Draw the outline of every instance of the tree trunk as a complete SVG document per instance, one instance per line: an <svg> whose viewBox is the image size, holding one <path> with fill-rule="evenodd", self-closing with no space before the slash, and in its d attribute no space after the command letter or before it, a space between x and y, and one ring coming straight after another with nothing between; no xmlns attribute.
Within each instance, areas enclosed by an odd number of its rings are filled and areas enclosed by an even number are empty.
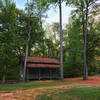
<svg viewBox="0 0 100 100"><path fill-rule="evenodd" d="M29 43L28 54L29 57L31 54L31 47Z"/></svg>
<svg viewBox="0 0 100 100"><path fill-rule="evenodd" d="M60 79L63 83L64 80L63 75L63 39L62 26L62 13L61 0L59 0L59 12L60 16L59 14L60 20Z"/></svg>
<svg viewBox="0 0 100 100"><path fill-rule="evenodd" d="M26 43L26 54L25 54L25 60L24 60L24 69L23 69L23 82L25 82L25 78L26 78L26 66L27 66L27 57L28 57L29 42L30 42L30 32L31 32L30 18L31 18L31 14L29 13L29 7L28 7L28 16L29 16L28 25L29 25L28 38L27 38L27 43ZM27 4L28 4L28 0L27 0ZM29 5L28 6L29 6Z"/></svg>
<svg viewBox="0 0 100 100"><path fill-rule="evenodd" d="M29 30L27 43L26 44L26 52L24 64L23 75L23 81L25 81L26 75L26 67L27 63L28 51L30 38L30 30Z"/></svg>
<svg viewBox="0 0 100 100"><path fill-rule="evenodd" d="M46 57L45 46L45 42L43 37L42 48L43 46L43 52L42 50L43 54L43 57Z"/></svg>
<svg viewBox="0 0 100 100"><path fill-rule="evenodd" d="M84 12L82 8L82 24L83 36L84 44L85 42L85 36L84 38L85 34L85 25Z"/></svg>
<svg viewBox="0 0 100 100"><path fill-rule="evenodd" d="M24 68L23 63L24 56L20 54L19 57L19 64L20 68L19 75L19 81L22 82L23 80L23 66Z"/></svg>
<svg viewBox="0 0 100 100"><path fill-rule="evenodd" d="M6 75L7 63L7 57L5 55L4 64L3 75L2 80L2 84L5 84L6 82ZM7 52L6 50L6 54L7 56Z"/></svg>
<svg viewBox="0 0 100 100"><path fill-rule="evenodd" d="M84 73L83 80L88 80L88 74L87 61L87 51L86 53L87 49L87 41L88 27L88 4L87 0L86 1L86 5L87 3L86 8L86 21L85 28L84 41Z"/></svg>

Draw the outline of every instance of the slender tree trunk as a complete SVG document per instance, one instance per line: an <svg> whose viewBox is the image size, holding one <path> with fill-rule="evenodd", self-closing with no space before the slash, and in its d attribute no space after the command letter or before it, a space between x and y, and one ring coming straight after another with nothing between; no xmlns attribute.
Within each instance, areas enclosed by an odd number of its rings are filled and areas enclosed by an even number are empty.
<svg viewBox="0 0 100 100"><path fill-rule="evenodd" d="M4 64L4 68L2 80L2 84L5 84L6 82L6 64Z"/></svg>
<svg viewBox="0 0 100 100"><path fill-rule="evenodd" d="M23 82L25 82L25 78L26 78L26 66L27 66L27 57L28 57L29 42L30 42L30 32L31 32L30 19L28 20L28 25L29 25L28 38L27 38L27 43L26 43L26 54L25 54L25 60L24 60L24 69L23 69ZM28 16L29 16L29 18L31 18L30 14L29 14L29 7L28 7ZM27 4L28 4L28 0L27 0ZM28 6L29 6L29 5Z"/></svg>
<svg viewBox="0 0 100 100"><path fill-rule="evenodd" d="M43 37L42 47L43 51L42 49L43 57L46 57L45 46L45 42Z"/></svg>
<svg viewBox="0 0 100 100"><path fill-rule="evenodd" d="M54 34L55 41L54 50L54 56L57 57L57 55L56 44L57 39L55 38L57 37L55 31Z"/></svg>
<svg viewBox="0 0 100 100"><path fill-rule="evenodd" d="M3 75L2 80L2 84L5 84L6 82L6 75L7 63L7 57L5 55L4 64ZM7 56L7 52L6 50L6 54Z"/></svg>
<svg viewBox="0 0 100 100"><path fill-rule="evenodd" d="M22 82L23 80L23 76L22 78L23 72L23 55L20 54L19 57L19 61L20 59L19 64L20 68L19 75L19 81Z"/></svg>
<svg viewBox="0 0 100 100"><path fill-rule="evenodd" d="M86 6L86 21L85 28L84 41L84 73L83 80L88 80L88 74L87 61L87 41L88 27L88 4L87 0L86 1L87 5Z"/></svg>
<svg viewBox="0 0 100 100"><path fill-rule="evenodd" d="M28 52L28 56L32 55L31 54L31 47L29 43Z"/></svg>
<svg viewBox="0 0 100 100"><path fill-rule="evenodd" d="M85 36L84 38L85 34L85 25L84 12L82 8L82 26L83 34L84 44L85 42Z"/></svg>
<svg viewBox="0 0 100 100"><path fill-rule="evenodd" d="M43 39L43 57L46 57L45 47L45 43Z"/></svg>
<svg viewBox="0 0 100 100"><path fill-rule="evenodd" d="M29 28L28 39L26 45L26 52L24 64L23 75L23 81L25 81L26 75L26 67L27 63L28 51L30 39L30 32L31 30Z"/></svg>
<svg viewBox="0 0 100 100"><path fill-rule="evenodd" d="M63 83L64 80L63 75L63 39L62 26L62 13L61 0L59 0L59 12L60 16L59 14L60 20L60 79Z"/></svg>

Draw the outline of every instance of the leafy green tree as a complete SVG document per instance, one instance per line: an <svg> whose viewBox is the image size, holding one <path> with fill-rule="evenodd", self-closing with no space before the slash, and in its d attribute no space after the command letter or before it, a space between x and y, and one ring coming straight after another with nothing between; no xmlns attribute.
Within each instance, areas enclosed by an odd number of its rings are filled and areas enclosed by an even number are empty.
<svg viewBox="0 0 100 100"><path fill-rule="evenodd" d="M80 19L78 18L73 18L70 23L70 24L67 25L67 30L66 28L65 34L67 34L67 37L65 41L64 40L65 45L64 50L65 51L67 52L64 52L65 57L64 62L64 76L67 77L72 77L81 76L83 71L82 72L83 66L83 58L82 60L83 54L83 39L82 30L80 22Z"/></svg>
<svg viewBox="0 0 100 100"><path fill-rule="evenodd" d="M14 77L18 78L19 69L21 68L21 56L26 53L25 52L27 37L27 33L29 29L29 24L30 22L31 28L30 35L30 39L28 51L29 51L29 55L34 55L34 51L33 50L35 45L41 41L44 35L44 31L42 27L42 24L40 24L40 20L36 15L32 15L30 19L28 15L26 12L26 11L19 10L19 9L15 7L15 3L10 1L11 0L7 0L5 1L0 1L0 60L1 58L0 66L1 64L0 71L0 77L4 72L3 77L3 83L5 83L5 76L7 80L8 78L12 79L9 77L15 76ZM20 77L23 73L23 71L20 71ZM15 66L16 66L16 68L12 67ZM28 24L29 19L30 21ZM13 72L15 71L16 73ZM11 78L13 79L15 78Z"/></svg>
<svg viewBox="0 0 100 100"><path fill-rule="evenodd" d="M67 3L70 5L74 5L77 9L77 10L81 12L81 14L79 15L84 16L80 18L82 18L83 26L84 41L84 75L83 79L86 80L88 79L88 74L87 61L87 52L86 54L87 48L87 41L88 27L88 22L89 8L91 12L92 9L93 11L93 8L97 5L96 1L97 3L97 0L67 0Z"/></svg>
<svg viewBox="0 0 100 100"><path fill-rule="evenodd" d="M35 44L37 40L41 40L43 37L43 32L44 34L41 22L41 19L39 15L38 17L36 13L34 13L36 9L36 11L39 9L37 8L38 6L36 3L35 5L33 1L33 4L31 1L30 4L27 0L27 6L26 11L27 9L27 15L28 19L26 25L27 23L28 29L27 27L27 32L26 39L27 37L26 44L26 48L25 59L24 64L23 77L23 81L25 81L25 77L26 73L25 75L26 71L26 62L27 56L31 54L31 49L33 48L34 42ZM36 6L37 5L37 7L36 8L33 6ZM34 37L34 41L33 39Z"/></svg>
<svg viewBox="0 0 100 100"><path fill-rule="evenodd" d="M51 41L51 45L50 46L52 47L48 47L48 49L52 49L51 52L52 50L51 56L54 57L59 58L59 52L58 54L59 50L58 51L59 47L59 40L60 42L59 37L59 23L54 23L50 25L49 24L46 26L46 30L45 35L46 39L50 40ZM46 40L45 44L48 44L48 42ZM49 46L50 45L48 45L48 46ZM47 42L47 43L46 43L46 42Z"/></svg>
<svg viewBox="0 0 100 100"><path fill-rule="evenodd" d="M7 69L9 58L9 54L15 52L14 48L15 49L18 45L19 47L19 42L18 42L20 39L18 35L16 34L17 28L17 10L15 6L15 3L14 3L9 0L4 0L6 1L2 1L2 5L0 9L1 10L0 15L0 26L1 24L0 29L1 29L0 34L0 53L2 61L4 67L3 68L3 72L2 83L5 83L6 81L6 75Z"/></svg>

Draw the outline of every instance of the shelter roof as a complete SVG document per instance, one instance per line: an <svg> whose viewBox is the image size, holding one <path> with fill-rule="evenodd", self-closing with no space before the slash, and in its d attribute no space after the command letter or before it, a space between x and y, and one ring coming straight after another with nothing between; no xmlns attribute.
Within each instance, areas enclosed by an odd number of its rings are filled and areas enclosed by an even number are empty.
<svg viewBox="0 0 100 100"><path fill-rule="evenodd" d="M41 57L37 57L29 56L27 58L27 67L41 68L60 68L60 64L58 59L54 58Z"/></svg>

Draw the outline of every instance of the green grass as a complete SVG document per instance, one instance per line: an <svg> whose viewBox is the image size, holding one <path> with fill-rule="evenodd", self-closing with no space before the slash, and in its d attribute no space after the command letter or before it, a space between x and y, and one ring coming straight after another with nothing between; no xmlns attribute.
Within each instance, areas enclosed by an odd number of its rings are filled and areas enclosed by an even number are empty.
<svg viewBox="0 0 100 100"><path fill-rule="evenodd" d="M46 87L55 86L59 86L66 85L71 86L69 85L73 84L68 82L66 83L59 82L58 84L58 81L51 82L47 82L43 81L45 82L41 82L37 81L39 82L33 81L31 82L21 83L7 84L0 84L0 92L10 92L20 90L25 90L35 88Z"/></svg>
<svg viewBox="0 0 100 100"><path fill-rule="evenodd" d="M82 87L77 87L65 89L51 89L47 91L45 91L43 95L38 97L37 100L100 100L100 87L88 87L80 86Z"/></svg>
<svg viewBox="0 0 100 100"><path fill-rule="evenodd" d="M8 92L20 90L24 90L33 88L38 87L41 85L45 85L47 83L43 82L26 82L28 83L23 83L9 84L3 84L5 85L1 84L0 85L0 92Z"/></svg>
<svg viewBox="0 0 100 100"><path fill-rule="evenodd" d="M0 92L10 92L20 90L25 90L35 88L45 87L54 86L59 86L67 84L69 85L69 83L64 83L50 82L44 82L46 81L42 82L34 82L36 81L32 82L21 83L11 84L3 84L5 85L1 84L0 85ZM71 84L70 83L70 85L71 85Z"/></svg>

